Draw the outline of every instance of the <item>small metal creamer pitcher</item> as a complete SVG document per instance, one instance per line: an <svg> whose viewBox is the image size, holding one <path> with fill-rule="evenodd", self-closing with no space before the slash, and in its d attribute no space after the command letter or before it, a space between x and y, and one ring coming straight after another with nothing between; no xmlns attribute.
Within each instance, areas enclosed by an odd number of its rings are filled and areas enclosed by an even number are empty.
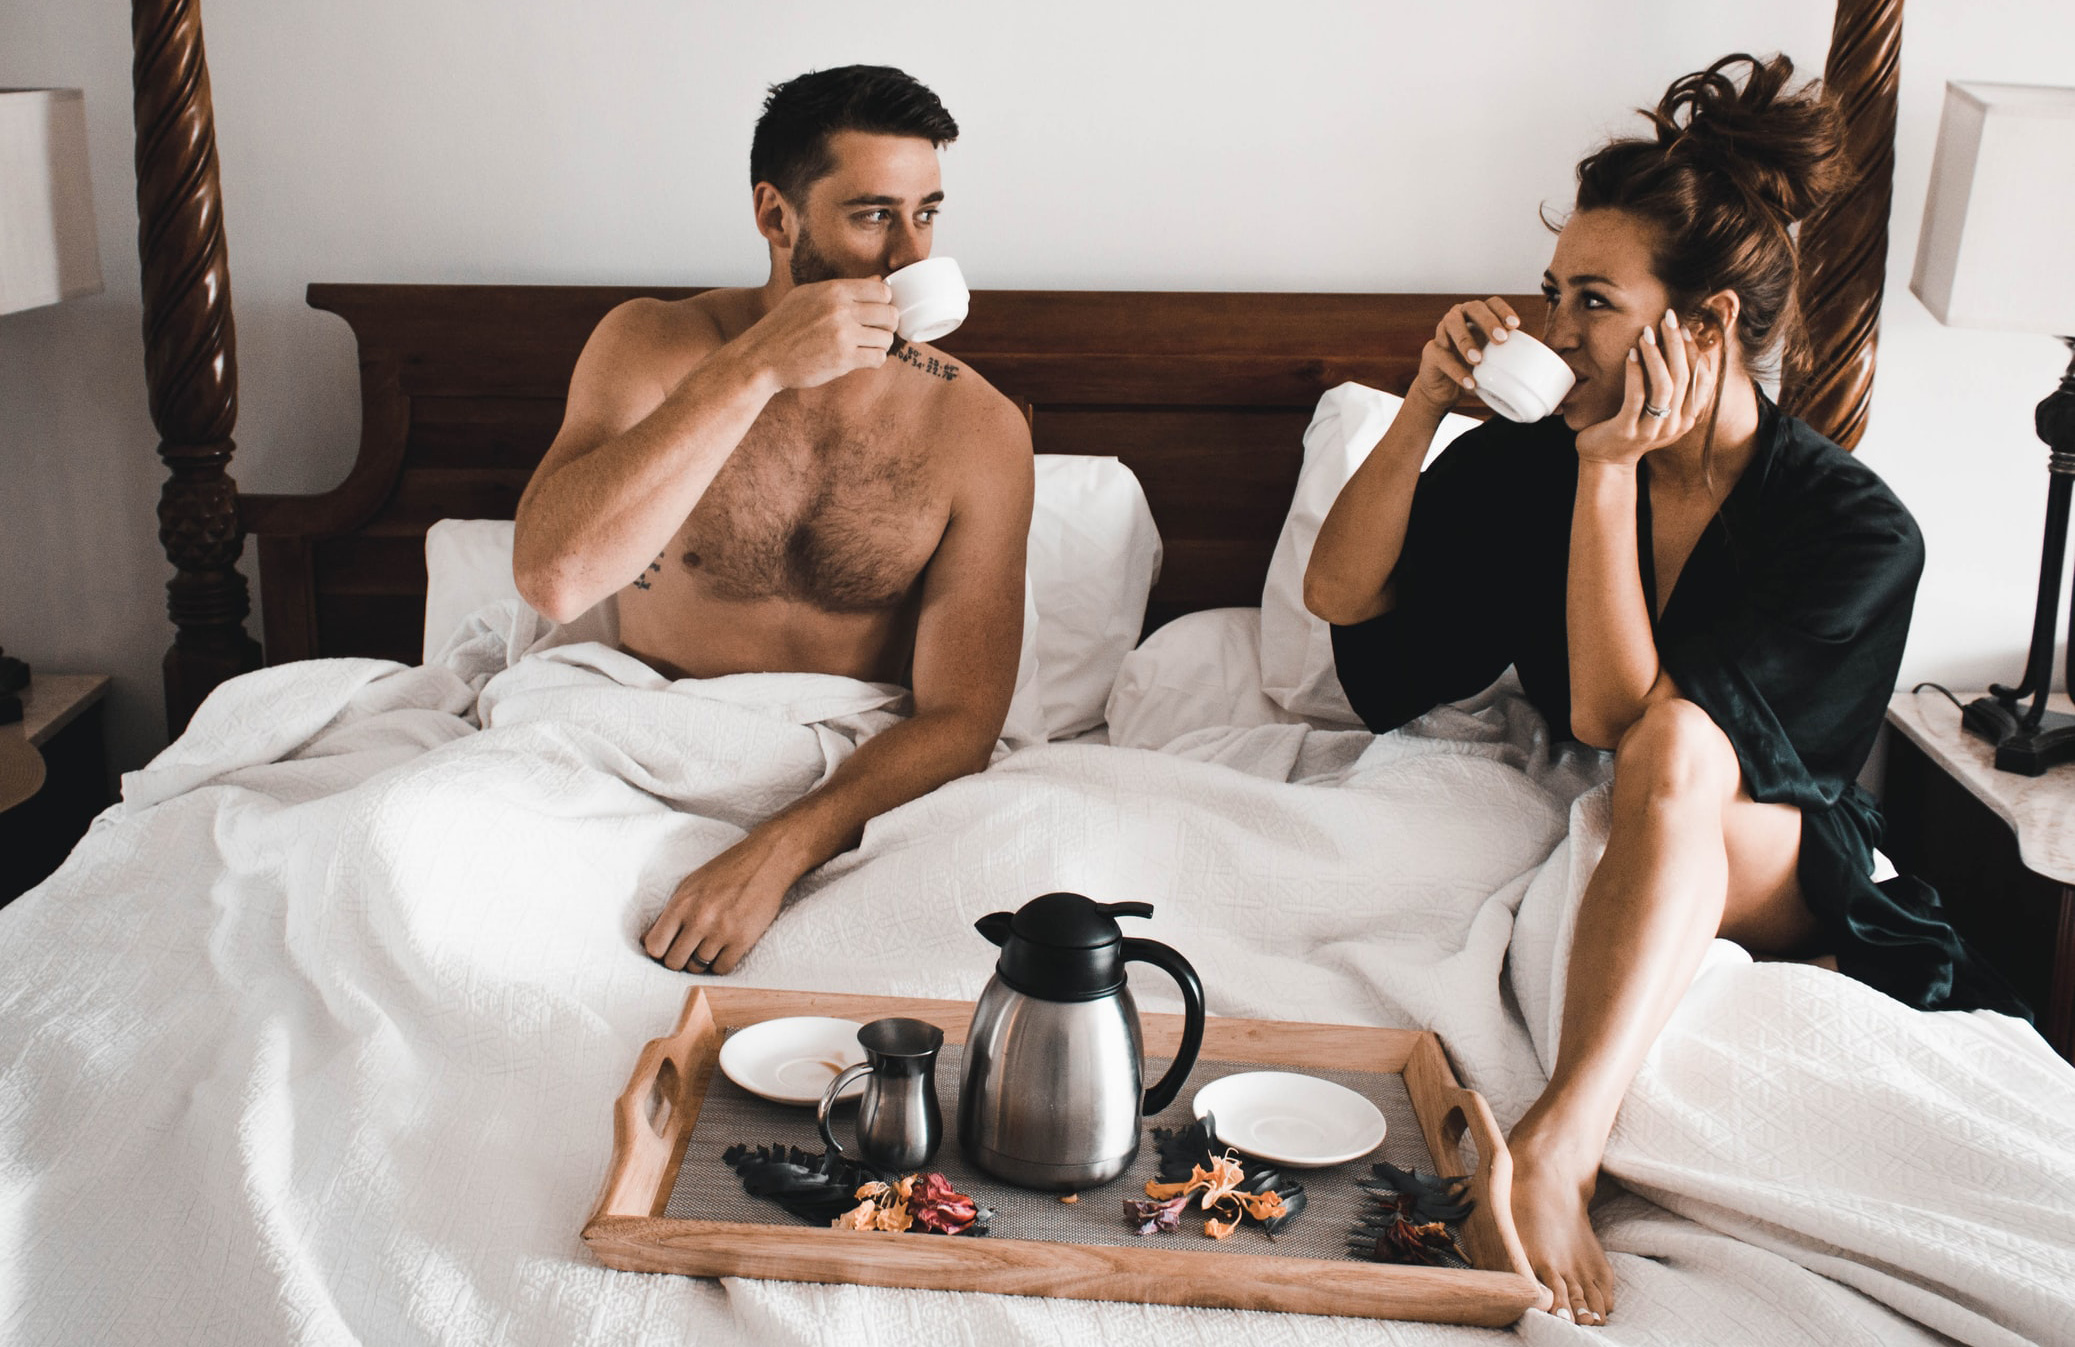
<svg viewBox="0 0 2075 1347"><path fill-rule="evenodd" d="M912 1172L928 1162L938 1150L944 1132L933 1072L944 1035L938 1026L911 1018L885 1018L863 1025L857 1036L867 1061L847 1068L830 1082L817 1109L817 1120L822 1137L832 1155L846 1155L831 1129L830 1114L843 1090L861 1075L872 1077L860 1101L856 1127L857 1157L869 1166L887 1172Z"/></svg>

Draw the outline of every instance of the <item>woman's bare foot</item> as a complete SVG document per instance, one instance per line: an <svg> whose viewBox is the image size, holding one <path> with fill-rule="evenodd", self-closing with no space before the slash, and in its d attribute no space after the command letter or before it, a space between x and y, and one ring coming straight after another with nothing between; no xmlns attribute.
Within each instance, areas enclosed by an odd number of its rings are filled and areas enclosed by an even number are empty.
<svg viewBox="0 0 2075 1347"><path fill-rule="evenodd" d="M1613 1306L1613 1271L1590 1225L1587 1207L1596 1182L1598 1156L1581 1156L1577 1147L1548 1141L1524 1120L1508 1143L1513 1162L1512 1205L1517 1230L1533 1273L1553 1294L1548 1312L1588 1326L1604 1323Z"/></svg>

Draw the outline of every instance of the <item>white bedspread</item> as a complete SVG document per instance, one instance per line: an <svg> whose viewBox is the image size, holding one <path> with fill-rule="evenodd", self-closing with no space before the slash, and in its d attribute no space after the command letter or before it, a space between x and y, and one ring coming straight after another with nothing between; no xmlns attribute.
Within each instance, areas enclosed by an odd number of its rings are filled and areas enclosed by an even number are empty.
<svg viewBox="0 0 2075 1347"><path fill-rule="evenodd" d="M0 1338L9 1342L1030 1343L1456 1343L1499 1334L1421 1325L616 1273L595 1264L578 1237L609 1159L609 1109L642 1043L672 1025L690 980L645 958L637 938L681 875L818 780L901 709L898 691L821 676L755 676L673 685L600 645L534 651L538 630L504 609L422 670L358 659L284 666L226 684L50 881L0 914ZM873 822L862 846L809 877L733 981L749 985L971 997L993 959L970 922L1052 888L1156 903L1147 933L1179 947L1200 969L1214 1014L1431 1026L1508 1126L1538 1091L1552 1042L1571 913L1605 826L1596 755L1549 758L1525 704L1499 693L1382 738L1285 726L1193 736L1162 753L1067 744L1026 750ZM1720 945L1625 1104L1607 1163L1627 1185L1597 1212L1621 1282L1612 1325L1587 1331L1532 1313L1512 1333L1531 1341L1895 1343L2051 1341L2075 1320L2075 1076L2027 1027L1992 1015L1918 1014L1840 977L1800 966L1754 965ZM1142 1005L1173 1008L1158 978L1141 986Z"/></svg>

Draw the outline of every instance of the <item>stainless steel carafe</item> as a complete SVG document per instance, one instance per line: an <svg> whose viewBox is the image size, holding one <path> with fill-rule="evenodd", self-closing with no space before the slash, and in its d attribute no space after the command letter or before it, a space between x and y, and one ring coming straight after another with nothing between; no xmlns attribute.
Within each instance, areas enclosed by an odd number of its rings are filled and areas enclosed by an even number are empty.
<svg viewBox="0 0 2075 1347"><path fill-rule="evenodd" d="M1148 903L1098 904L1078 894L1052 893L1033 900L1014 913L996 912L976 922L976 930L1002 949L995 975L978 1000L967 1039L959 1104L959 1140L966 1158L1000 1179L1030 1188L1074 1190L1103 1184L1126 1171L1140 1147L1142 1116L1158 1113L1175 1099L1194 1064L1203 1034L1204 1008L1200 980L1185 958L1165 944L1122 936L1118 916L1151 917ZM1186 1015L1183 1039L1170 1069L1152 1089L1142 1091L1142 1043L1138 1014L1126 984L1125 963L1148 962L1171 974L1182 988Z"/></svg>

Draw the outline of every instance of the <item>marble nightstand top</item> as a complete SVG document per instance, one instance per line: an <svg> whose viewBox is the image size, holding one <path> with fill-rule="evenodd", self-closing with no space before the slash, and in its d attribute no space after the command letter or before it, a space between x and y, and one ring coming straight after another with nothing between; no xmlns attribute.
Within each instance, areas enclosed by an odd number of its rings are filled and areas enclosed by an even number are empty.
<svg viewBox="0 0 2075 1347"><path fill-rule="evenodd" d="M1927 689L1922 693L1898 692L1890 701L1887 720L1960 784L2010 825L2018 838L2021 861L2034 873L2064 884L2075 885L2075 763L2062 763L2038 778L1995 770L1993 745L1961 729L1961 712L1941 694ZM2049 710L2071 711L2070 698L2059 694L2049 699ZM1955 693L1963 705L1984 693Z"/></svg>

